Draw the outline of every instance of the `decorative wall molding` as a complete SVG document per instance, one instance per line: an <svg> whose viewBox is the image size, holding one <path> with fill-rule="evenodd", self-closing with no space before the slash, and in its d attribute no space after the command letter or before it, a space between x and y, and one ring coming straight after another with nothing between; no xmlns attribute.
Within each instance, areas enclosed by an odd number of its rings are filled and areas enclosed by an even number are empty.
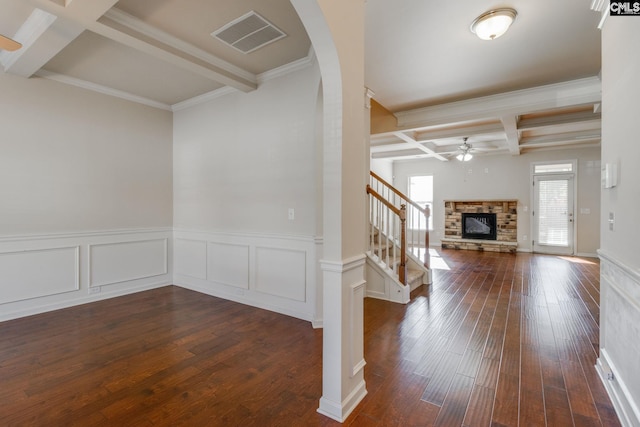
<svg viewBox="0 0 640 427"><path fill-rule="evenodd" d="M161 239L126 241L121 242L92 244L88 245L89 261L89 287L103 286L149 278L168 274L168 238Z"/></svg>
<svg viewBox="0 0 640 427"><path fill-rule="evenodd" d="M315 236L310 236L204 231L175 229L174 234L175 243L174 252L176 263L174 283L179 286L210 295L277 312L316 323L322 314L317 312L317 244ZM187 256L195 262L186 262ZM206 270L206 278L201 277Z"/></svg>
<svg viewBox="0 0 640 427"><path fill-rule="evenodd" d="M78 232L0 236L0 289L6 283L10 290L0 292L6 298L0 298L0 321L31 315L163 286L171 285L173 277L171 251L172 232L170 228L138 229L101 230ZM91 274L100 263L109 270L107 276L91 278Z"/></svg>
<svg viewBox="0 0 640 427"><path fill-rule="evenodd" d="M640 272L617 260L615 256L605 251L599 250L601 260L600 273L601 302L600 313L601 322L600 329L600 355L596 367L606 389L615 407L622 424L626 426L640 426L640 379L637 374L640 370L640 343L637 338L640 334Z"/></svg>
<svg viewBox="0 0 640 427"><path fill-rule="evenodd" d="M307 301L306 259L307 251L303 250L285 249L266 246L255 246L255 258L254 281L256 290L267 294L302 302Z"/></svg>
<svg viewBox="0 0 640 427"><path fill-rule="evenodd" d="M0 252L0 300L0 304L39 298L80 290L80 281L79 258L80 246L75 246L20 250Z"/></svg>
<svg viewBox="0 0 640 427"><path fill-rule="evenodd" d="M250 244L223 243L207 241L207 274L206 279L211 282L221 283L223 285L235 287L242 289L249 289L250 253Z"/></svg>
<svg viewBox="0 0 640 427"><path fill-rule="evenodd" d="M349 303L350 323L349 331L353 332L358 330L358 325L362 324L364 316L363 302L366 291L366 280L361 281L350 285L350 299ZM359 374L364 368L366 364L364 357L364 339L363 334L356 334L349 339L350 346L349 351L351 368L350 377L352 378Z"/></svg>

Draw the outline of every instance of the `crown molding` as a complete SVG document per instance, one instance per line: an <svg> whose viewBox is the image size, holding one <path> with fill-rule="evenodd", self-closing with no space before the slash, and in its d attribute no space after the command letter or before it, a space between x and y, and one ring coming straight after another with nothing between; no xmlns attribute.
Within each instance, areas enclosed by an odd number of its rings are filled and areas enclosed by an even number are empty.
<svg viewBox="0 0 640 427"><path fill-rule="evenodd" d="M36 76L85 89L137 103L159 109L170 111L172 110L170 105L159 102L123 91L115 89L69 76L52 72L40 68L35 74Z"/></svg>
<svg viewBox="0 0 640 427"><path fill-rule="evenodd" d="M228 86L223 87L201 95L196 96L181 102L171 105L170 109L174 112L186 109L195 106L206 103L217 98L219 98L228 94L238 92L237 90Z"/></svg>
<svg viewBox="0 0 640 427"><path fill-rule="evenodd" d="M310 49L306 57L300 59L268 71L257 75L257 82L260 85L270 80L284 76L290 73L302 70L314 64L316 58L313 49ZM225 87L200 95L172 105L171 110L175 112L208 102L228 94L236 92L234 88L225 85Z"/></svg>
<svg viewBox="0 0 640 427"><path fill-rule="evenodd" d="M314 63L315 59L315 53L311 48L306 57L297 60L284 65L262 73L257 76L257 81L259 85L267 81L284 76L284 75L304 69L310 66Z"/></svg>

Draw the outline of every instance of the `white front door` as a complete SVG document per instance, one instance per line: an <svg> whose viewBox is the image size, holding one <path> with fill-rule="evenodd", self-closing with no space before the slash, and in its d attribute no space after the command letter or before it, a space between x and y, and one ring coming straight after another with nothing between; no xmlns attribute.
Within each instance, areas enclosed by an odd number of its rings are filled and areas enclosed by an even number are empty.
<svg viewBox="0 0 640 427"><path fill-rule="evenodd" d="M534 234L533 251L537 252L553 254L570 255L574 254L574 174L551 174L549 175L535 175L533 182L534 187L533 228Z"/></svg>

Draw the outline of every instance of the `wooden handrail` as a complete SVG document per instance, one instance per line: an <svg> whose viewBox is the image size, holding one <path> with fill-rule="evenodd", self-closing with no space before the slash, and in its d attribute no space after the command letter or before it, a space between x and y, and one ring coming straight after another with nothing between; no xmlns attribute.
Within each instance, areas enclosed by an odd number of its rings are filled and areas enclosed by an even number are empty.
<svg viewBox="0 0 640 427"><path fill-rule="evenodd" d="M378 175L372 171L370 171L370 175L374 177L374 178L382 183L402 199L409 204L413 206L421 212L426 216L428 216L431 214L427 208L423 208L412 200L407 196L398 190L392 185L386 181Z"/></svg>
<svg viewBox="0 0 640 427"><path fill-rule="evenodd" d="M372 195L398 216L402 215L401 214L401 210L396 207L388 201L377 192L369 185L367 185L366 189L367 193Z"/></svg>
<svg viewBox="0 0 640 427"><path fill-rule="evenodd" d="M384 198L369 185L366 188L367 193L371 195L395 214L399 217L400 221L400 264L398 268L398 279L402 284L406 285L406 270L407 272L406 260L406 205L402 204L400 210Z"/></svg>
<svg viewBox="0 0 640 427"><path fill-rule="evenodd" d="M370 175L403 200L424 215L426 221L425 240L425 252L423 261L423 265L428 269L429 267L430 269L429 256L428 252L430 243L429 237L428 222L428 218L430 215L430 208L423 208L418 204L412 200L407 196L398 190L396 188L374 172L370 170ZM385 203L386 199L382 199L380 195L379 200L384 200ZM368 191L369 192L370 185L367 185ZM373 189L370 191L374 191Z"/></svg>

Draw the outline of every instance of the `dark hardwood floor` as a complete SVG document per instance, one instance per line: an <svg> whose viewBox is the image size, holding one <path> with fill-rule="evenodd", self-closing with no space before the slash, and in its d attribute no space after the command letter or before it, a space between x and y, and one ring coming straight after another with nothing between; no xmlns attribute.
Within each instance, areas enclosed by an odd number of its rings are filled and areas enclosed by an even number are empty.
<svg viewBox="0 0 640 427"><path fill-rule="evenodd" d="M321 394L322 330L312 330L310 323L174 287L165 288L0 323L0 426L333 426L340 425L316 412ZM599 270L598 260L523 254L514 255L463 251L437 251L442 257L434 257L434 285L415 290L408 306L371 299L365 299L365 377L369 394L344 424L355 426L620 426L594 368L598 350Z"/></svg>

